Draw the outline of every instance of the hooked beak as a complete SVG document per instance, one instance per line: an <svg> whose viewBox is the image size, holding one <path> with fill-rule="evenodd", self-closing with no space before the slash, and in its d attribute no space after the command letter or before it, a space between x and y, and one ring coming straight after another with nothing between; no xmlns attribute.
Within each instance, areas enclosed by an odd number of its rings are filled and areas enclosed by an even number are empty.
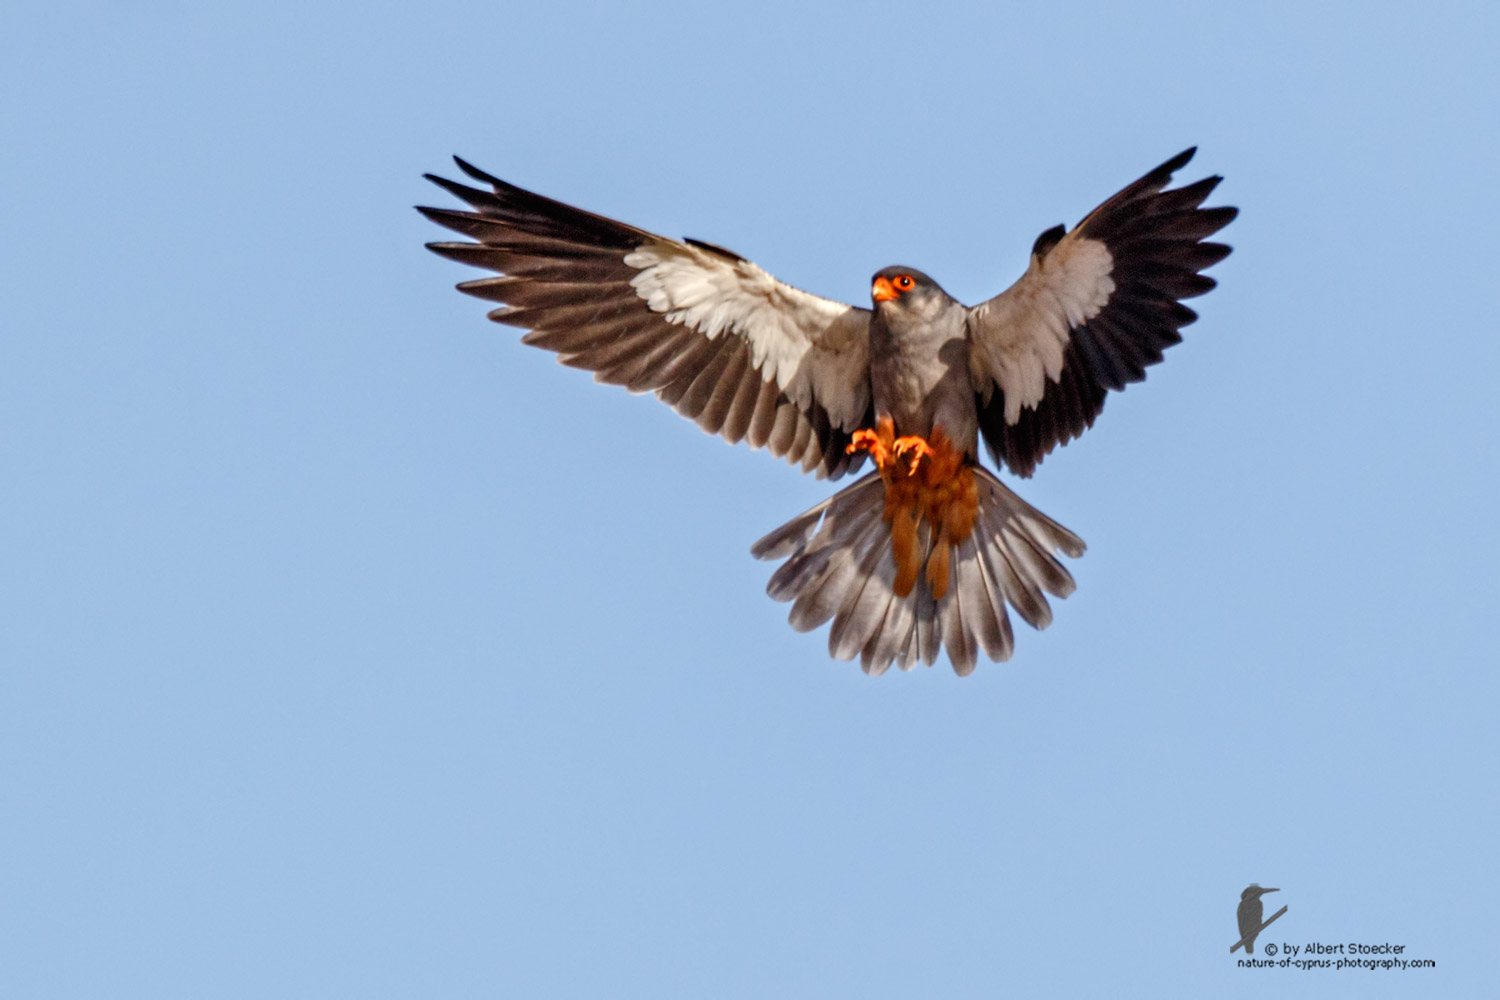
<svg viewBox="0 0 1500 1000"><path fill-rule="evenodd" d="M889 279L885 277L879 277L874 282L872 289L872 297L876 303L893 300L899 297L899 294Z"/></svg>

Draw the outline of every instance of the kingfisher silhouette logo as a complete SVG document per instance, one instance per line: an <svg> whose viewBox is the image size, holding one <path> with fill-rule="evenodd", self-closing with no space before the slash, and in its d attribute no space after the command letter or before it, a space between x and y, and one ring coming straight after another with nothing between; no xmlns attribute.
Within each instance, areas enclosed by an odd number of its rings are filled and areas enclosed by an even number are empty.
<svg viewBox="0 0 1500 1000"><path fill-rule="evenodd" d="M1261 898L1264 894L1281 891L1276 888L1263 888L1256 884L1252 884L1243 890L1236 914L1240 938L1230 949L1232 954L1243 946L1247 954L1254 954L1256 937L1272 923L1287 912L1288 907L1284 905L1268 919L1263 920L1264 906Z"/></svg>

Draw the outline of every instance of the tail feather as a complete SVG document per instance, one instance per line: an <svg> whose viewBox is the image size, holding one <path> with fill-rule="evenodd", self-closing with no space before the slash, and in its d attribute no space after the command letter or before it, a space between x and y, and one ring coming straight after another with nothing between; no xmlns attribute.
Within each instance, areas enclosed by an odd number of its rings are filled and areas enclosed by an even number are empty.
<svg viewBox="0 0 1500 1000"><path fill-rule="evenodd" d="M898 571L893 549L887 540L882 546L888 554L879 565L876 575L868 581L862 598L867 598L875 620L874 628L860 652L862 669L871 676L883 675L894 662L902 671L911 669L920 657L918 648L917 609L920 589L915 589L904 597L897 595L894 584Z"/></svg>
<svg viewBox="0 0 1500 1000"><path fill-rule="evenodd" d="M787 558L768 583L768 594L778 601L793 600L824 581L832 570L832 561L844 548L851 532L869 526L877 511L875 507L850 496L851 490L845 490L795 518L762 539L751 550L760 559Z"/></svg>
<svg viewBox="0 0 1500 1000"><path fill-rule="evenodd" d="M998 660L1008 658L1008 652L1003 650L1003 639L997 617L1007 615L1002 597L997 604L991 595L984 579L977 541L971 535L957 551L954 593L961 599L964 621L972 628L971 637L976 646L970 650L970 669L980 649L991 659Z"/></svg>
<svg viewBox="0 0 1500 1000"><path fill-rule="evenodd" d="M778 601L792 600L812 587L821 585L834 570L832 562L835 557L845 552L853 534L860 531L874 531L879 510L873 507L863 509L835 510L825 522L825 530L802 545L773 576L768 583L768 594Z"/></svg>
<svg viewBox="0 0 1500 1000"><path fill-rule="evenodd" d="M916 624L916 616L915 599L912 603L913 620L910 630L908 639L903 652L897 661L898 668L903 671L908 671L914 668L920 662L919 631Z"/></svg>
<svg viewBox="0 0 1500 1000"><path fill-rule="evenodd" d="M862 494L868 490L868 475L782 525L756 542L751 549L752 557L763 560L782 559L800 548L806 547L819 523L831 507L848 503L852 494Z"/></svg>
<svg viewBox="0 0 1500 1000"><path fill-rule="evenodd" d="M789 560L784 563L774 572L767 585L767 593L775 601L791 601L799 594L812 578L822 573L835 550L825 546L818 551L807 553L804 558Z"/></svg>
<svg viewBox="0 0 1500 1000"><path fill-rule="evenodd" d="M884 543L883 532L873 531L860 558L856 578L846 590L844 600L835 617L829 636L829 648L831 655L840 660L852 659L863 647L876 623L873 619L874 604L883 588L877 575L877 566L890 553L890 546ZM868 591L871 600L865 601L864 596Z"/></svg>
<svg viewBox="0 0 1500 1000"><path fill-rule="evenodd" d="M961 593L956 589L951 589L939 606L939 629L942 642L948 652L951 665L959 676L966 676L974 671L975 665L976 643L972 632L964 619L965 610ZM968 609L972 615L975 609Z"/></svg>
<svg viewBox="0 0 1500 1000"><path fill-rule="evenodd" d="M911 637L914 621L913 601L895 597L893 590L883 587L887 600L882 622L862 652L862 667L866 673L875 676L881 675L901 656L901 669L908 669L905 653ZM890 578L894 579L895 569L894 556L889 567Z"/></svg>
<svg viewBox="0 0 1500 1000"><path fill-rule="evenodd" d="M878 509L860 512L836 527L830 536L829 547L833 550L826 560L826 566L813 577L795 599L789 620L797 631L808 631L825 623L842 607L849 587L863 582L864 576L857 573L864 556L879 546L884 526Z"/></svg>
<svg viewBox="0 0 1500 1000"><path fill-rule="evenodd" d="M786 560L772 575L766 590L773 599L793 602L789 619L794 628L805 632L831 620L829 653L841 660L859 656L865 673L881 675L893 664L908 671L920 661L931 666L944 648L957 674L972 673L981 652L992 661L1006 661L1013 652L1015 640L1006 605L1034 627L1045 628L1053 616L1045 594L1066 598L1076 586L1057 554L1076 558L1085 550L1082 540L1022 500L981 467L973 469L979 489L979 514L972 534L951 550L946 596L935 602L931 583L923 577L905 597L896 595L897 566L892 551L890 526L885 522L885 487L877 472L866 476L770 533L751 547L756 558ZM917 542L925 558L933 545L932 531L924 521Z"/></svg>
<svg viewBox="0 0 1500 1000"><path fill-rule="evenodd" d="M1051 610L1039 587L1027 576L1025 564L1011 552L1011 540L1004 525L995 525L996 518L1004 515L988 510L984 520L988 534L985 542L984 557L992 573L999 582L1003 596L1027 624L1039 630L1047 627L1052 621Z"/></svg>
<svg viewBox="0 0 1500 1000"><path fill-rule="evenodd" d="M1067 571L1051 552L1045 551L1028 532L1017 531L1012 548L1027 566L1028 575L1040 585L1042 589L1054 596L1065 598L1076 589L1076 585Z"/></svg>
<svg viewBox="0 0 1500 1000"><path fill-rule="evenodd" d="M917 655L923 664L929 666L934 664L941 649L941 634L938 628L936 603L928 586L920 586L914 590L916 600L914 609L916 617L915 637L917 641ZM930 547L930 539L925 524L922 539L922 551L926 552ZM914 659L905 670L917 665Z"/></svg>
<svg viewBox="0 0 1500 1000"><path fill-rule="evenodd" d="M994 661L1008 661L1014 651L1014 635L1006 608L1004 593L999 581L987 558L984 549L976 543L976 564L989 601L995 612L994 617L995 633L987 635L981 631L981 638L987 656Z"/></svg>

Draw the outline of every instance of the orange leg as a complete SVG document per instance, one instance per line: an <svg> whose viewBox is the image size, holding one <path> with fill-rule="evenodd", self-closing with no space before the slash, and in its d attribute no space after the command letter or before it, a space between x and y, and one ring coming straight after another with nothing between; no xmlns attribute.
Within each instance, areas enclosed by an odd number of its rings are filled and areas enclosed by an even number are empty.
<svg viewBox="0 0 1500 1000"><path fill-rule="evenodd" d="M926 520L931 530L932 545L925 562L928 585L935 600L941 600L947 593L951 571L951 549L969 537L977 516L978 490L966 456L952 445L941 428L935 428L929 439L918 436L895 437L893 420L882 417L874 430L857 430L847 451L869 451L887 487L884 519L891 526L893 554L898 570L893 588L898 597L908 596L923 565L923 553L919 550L920 524Z"/></svg>

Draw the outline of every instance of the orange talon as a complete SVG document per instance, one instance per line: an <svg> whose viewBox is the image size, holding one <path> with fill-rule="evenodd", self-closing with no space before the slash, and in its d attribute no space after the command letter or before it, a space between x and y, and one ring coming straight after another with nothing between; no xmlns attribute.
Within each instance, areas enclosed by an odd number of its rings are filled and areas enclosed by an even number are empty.
<svg viewBox="0 0 1500 1000"><path fill-rule="evenodd" d="M878 468L883 472L891 461L891 453L894 446L894 434L893 421L889 418L882 418L874 430L862 429L855 431L850 444L846 447L846 453L852 454L862 451L869 452Z"/></svg>
<svg viewBox="0 0 1500 1000"><path fill-rule="evenodd" d="M896 459L905 464L907 475L914 475L917 471L920 459L924 457L936 460L937 454L925 439L918 436L906 436L895 439L892 450Z"/></svg>
<svg viewBox="0 0 1500 1000"><path fill-rule="evenodd" d="M909 595L925 563L926 579L934 600L942 600L948 592L952 569L952 549L970 537L978 515L978 489L966 454L954 447L941 428L935 428L929 438L913 435L896 438L892 418L881 418L874 429L856 430L847 449L847 453L869 452L886 485L884 521L891 527L892 554L898 571L892 588L898 598ZM920 552L920 525L925 520L930 527L931 551Z"/></svg>

